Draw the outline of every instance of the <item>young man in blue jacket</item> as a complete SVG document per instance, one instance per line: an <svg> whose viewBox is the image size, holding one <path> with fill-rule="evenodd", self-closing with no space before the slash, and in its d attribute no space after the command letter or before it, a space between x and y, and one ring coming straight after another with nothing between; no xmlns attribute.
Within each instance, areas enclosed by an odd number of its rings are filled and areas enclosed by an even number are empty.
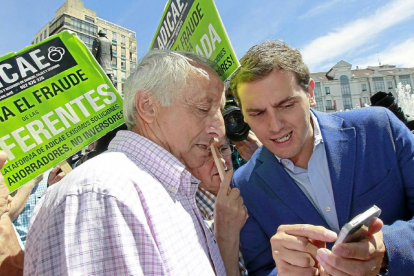
<svg viewBox="0 0 414 276"><path fill-rule="evenodd" d="M268 41L251 48L241 60L241 66L231 78L232 90L239 102L246 121L263 144L246 165L240 168L234 175L233 184L240 188L242 196L249 212L249 217L241 233L241 243L247 268L250 275L268 275L275 272L275 266L279 276L288 275L374 275L387 270L390 275L407 275L414 271L414 164L414 136L402 122L385 108L368 108L331 114L321 113L310 108L315 105L314 96L315 84L299 52L280 41ZM331 246L342 226L375 204L383 210L380 218L371 225L367 238L359 242Z"/></svg>

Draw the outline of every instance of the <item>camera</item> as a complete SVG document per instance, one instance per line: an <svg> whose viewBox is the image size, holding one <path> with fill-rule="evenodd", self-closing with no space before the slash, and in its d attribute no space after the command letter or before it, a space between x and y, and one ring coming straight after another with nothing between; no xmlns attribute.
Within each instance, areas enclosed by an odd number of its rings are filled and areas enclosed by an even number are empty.
<svg viewBox="0 0 414 276"><path fill-rule="evenodd" d="M250 128L248 124L244 122L244 117L233 95L226 95L226 103L224 109L223 115L224 119L226 132L226 136L232 141L241 141L246 140L249 132Z"/></svg>

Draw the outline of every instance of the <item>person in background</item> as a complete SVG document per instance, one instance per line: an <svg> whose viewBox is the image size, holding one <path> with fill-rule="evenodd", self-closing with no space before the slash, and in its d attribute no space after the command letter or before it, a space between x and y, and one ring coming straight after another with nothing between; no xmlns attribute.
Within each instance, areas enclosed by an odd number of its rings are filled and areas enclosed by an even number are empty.
<svg viewBox="0 0 414 276"><path fill-rule="evenodd" d="M19 276L23 275L24 254L22 246L19 241L18 235L15 230L9 215L10 204L12 200L9 196L9 191L4 180L4 176L0 173L0 275L15 276ZM6 153L0 150L0 170L1 170L7 159Z"/></svg>
<svg viewBox="0 0 414 276"><path fill-rule="evenodd" d="M228 244L221 236L217 239L205 226L196 204L195 195L197 188L189 171L203 166L209 156L210 146L215 138L224 136L224 124L221 112L224 104L224 87L219 77L205 59L190 53L182 53L165 50L154 50L147 54L127 80L123 112L128 131L119 131L111 142L107 151L77 167L57 185L48 190L36 209L29 227L24 275L88 274L98 275L234 275L238 268L227 248L219 244ZM247 215L245 207L241 202L223 193L223 197L229 203L222 208L238 209L245 220ZM225 178L229 187L232 175L229 171ZM55 252L65 252L64 256Z"/></svg>
<svg viewBox="0 0 414 276"><path fill-rule="evenodd" d="M61 170L59 166L55 166L55 167L47 171L41 175L30 181L18 189L13 197L9 213L9 216L13 223L19 235L21 242L25 245L29 224L30 219L35 207L37 203L45 192L48 187L60 181L65 175ZM48 177L44 177L45 174Z"/></svg>
<svg viewBox="0 0 414 276"><path fill-rule="evenodd" d="M312 109L315 104L314 92L315 84L298 50L292 48L282 41L268 41L251 48L241 60L241 66L231 77L231 88L240 105L244 118L263 145L252 157L249 162L238 170L233 178L234 186L239 188L249 212L249 217L241 232L241 240L243 255L250 275L266 275L273 273L276 265L278 275L374 275L388 270L388 275L410 275L414 269L414 182L414 137L406 126L387 108L374 107L330 114L319 112ZM359 242L339 244L331 247L341 228L354 217L376 204L382 211L380 218L370 225L367 237Z"/></svg>
<svg viewBox="0 0 414 276"><path fill-rule="evenodd" d="M191 174L199 180L200 182L196 195L196 202L202 216L207 226L212 233L216 233L216 237L221 236L226 237L222 240L229 242L220 246L226 246L232 256L230 258L234 263L238 262L239 270L239 275L243 276L248 275L244 263L241 253L239 251L240 245L239 241L240 235L240 231L245 222L245 216L236 213L242 211L239 209L232 209L222 208L222 206L227 204L228 197L233 197L241 203L244 201L239 195L240 191L236 188L231 190L231 194L227 195L228 183L223 183L220 179L219 173L214 161L212 154L210 153L209 157L202 167L190 170ZM221 161L226 171L232 171L232 155L235 146L229 143L227 137L222 137L215 143L221 155L220 163ZM239 218L236 220L227 220L231 217Z"/></svg>

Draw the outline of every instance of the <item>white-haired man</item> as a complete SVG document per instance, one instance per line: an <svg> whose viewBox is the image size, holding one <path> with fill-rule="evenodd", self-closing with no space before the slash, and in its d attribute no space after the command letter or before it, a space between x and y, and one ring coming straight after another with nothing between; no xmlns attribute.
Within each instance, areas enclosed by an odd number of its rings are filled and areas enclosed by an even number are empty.
<svg viewBox="0 0 414 276"><path fill-rule="evenodd" d="M129 131L120 131L110 144L108 151L78 167L57 185L51 188L43 198L39 208L35 211L28 234L24 274L30 275L225 275L226 271L214 236L205 226L196 204L195 195L198 185L192 183L192 177L188 170L203 166L209 155L209 148L214 138L224 136L224 124L221 112L224 102L224 87L217 74L198 57L193 55L168 51L153 51L145 56L127 82L124 105L124 117ZM245 210L244 206L233 200L228 204Z"/></svg>

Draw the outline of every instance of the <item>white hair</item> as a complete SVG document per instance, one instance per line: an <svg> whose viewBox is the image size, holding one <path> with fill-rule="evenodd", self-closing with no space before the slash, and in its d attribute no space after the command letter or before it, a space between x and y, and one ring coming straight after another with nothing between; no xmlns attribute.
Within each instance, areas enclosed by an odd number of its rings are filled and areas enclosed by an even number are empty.
<svg viewBox="0 0 414 276"><path fill-rule="evenodd" d="M138 123L136 113L136 98L138 91L145 91L155 96L161 106L169 106L178 98L187 82L190 73L194 73L198 75L209 75L202 67L208 67L214 69L215 64L201 56L192 53L171 51L172 50L151 50L139 63L136 69L128 78L125 84L123 112L126 125L130 129Z"/></svg>

